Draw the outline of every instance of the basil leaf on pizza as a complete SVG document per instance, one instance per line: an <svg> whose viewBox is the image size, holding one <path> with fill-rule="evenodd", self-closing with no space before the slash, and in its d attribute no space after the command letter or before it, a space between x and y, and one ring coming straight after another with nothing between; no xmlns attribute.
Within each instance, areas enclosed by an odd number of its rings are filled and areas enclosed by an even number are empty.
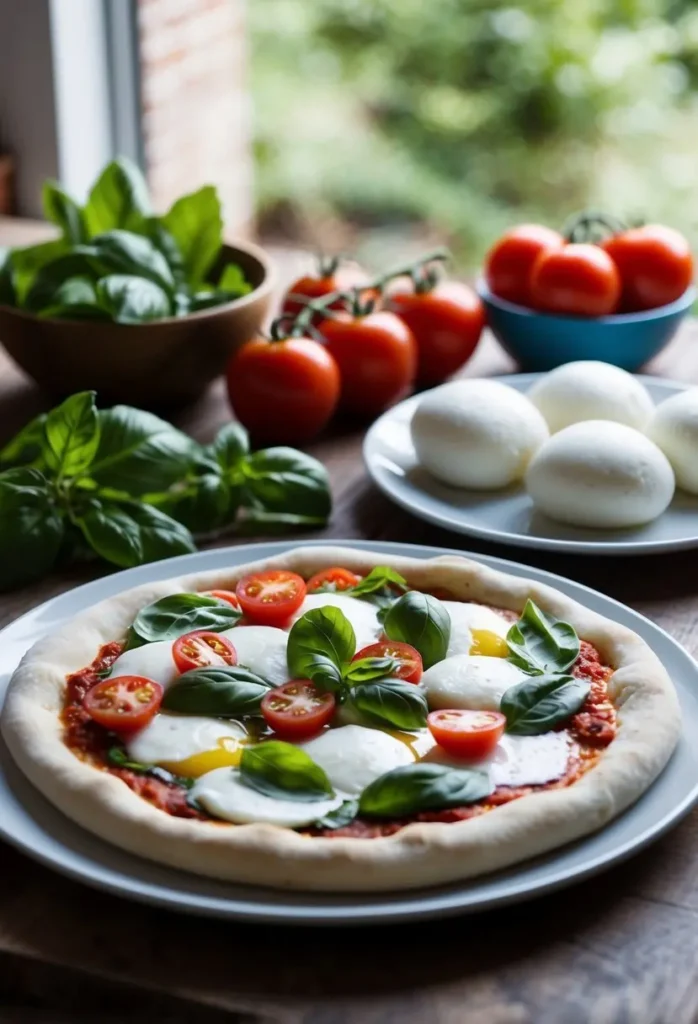
<svg viewBox="0 0 698 1024"><path fill-rule="evenodd" d="M253 747L247 748L243 751L240 763L240 776L245 784L263 794L276 799L310 802L322 800L335 795L329 779L323 769L313 761L306 752L290 743L276 740L270 740Z"/></svg>
<svg viewBox="0 0 698 1024"><path fill-rule="evenodd" d="M457 768L432 762L419 762L397 768L374 780L362 793L359 803L359 813L369 817L400 817L426 810L439 810L473 803L489 795L493 789L489 775L481 770L469 768Z"/></svg>
<svg viewBox="0 0 698 1024"><path fill-rule="evenodd" d="M507 719L506 732L522 736L537 735L551 731L554 727L578 712L583 705L590 691L590 682L568 675L561 674L535 676L511 687L503 694L500 704L500 709Z"/></svg>
<svg viewBox="0 0 698 1024"><path fill-rule="evenodd" d="M148 605L138 613L131 628L137 637L147 643L166 640L174 640L185 633L195 630L221 631L234 626L241 616L241 611L227 602L201 594L193 593L183 593L168 596ZM132 643L129 637L129 646L139 646Z"/></svg>
<svg viewBox="0 0 698 1024"><path fill-rule="evenodd" d="M376 566L358 583L346 591L351 596L356 597L369 595L381 590L389 585L397 588L403 593L407 588L407 583L404 577L388 566Z"/></svg>
<svg viewBox="0 0 698 1024"><path fill-rule="evenodd" d="M343 665L352 658L356 648L356 639L353 627L348 619L338 608L327 606L308 611L295 622L289 634L287 650L288 669L292 677L309 679L321 687L332 690L341 690L343 683Z"/></svg>
<svg viewBox="0 0 698 1024"><path fill-rule="evenodd" d="M533 674L564 672L576 661L580 650L580 641L573 626L542 611L530 598L526 604L521 617L508 631L506 640L509 648L509 660L524 671Z"/></svg>
<svg viewBox="0 0 698 1024"><path fill-rule="evenodd" d="M360 684L391 676L399 670L400 664L394 657L365 657L351 662L344 669L344 679L350 684Z"/></svg>
<svg viewBox="0 0 698 1024"><path fill-rule="evenodd" d="M358 814L359 805L357 800L349 799L343 802L339 807L320 818L313 823L313 827L318 829L335 830L344 827L352 822Z"/></svg>
<svg viewBox="0 0 698 1024"><path fill-rule="evenodd" d="M421 656L425 670L446 657L451 631L451 621L447 610L436 597L416 591L410 591L397 600L387 612L384 622L385 632L389 639L407 643L417 649Z"/></svg>
<svg viewBox="0 0 698 1024"><path fill-rule="evenodd" d="M259 715L262 698L273 685L243 666L225 667L206 667L189 670L178 677L165 692L161 706L167 710L196 715L210 715L216 717Z"/></svg>
<svg viewBox="0 0 698 1024"><path fill-rule="evenodd" d="M385 678L361 684L355 687L351 695L352 702L358 710L385 724L401 730L414 731L426 727L428 709L426 695L418 686L395 679Z"/></svg>

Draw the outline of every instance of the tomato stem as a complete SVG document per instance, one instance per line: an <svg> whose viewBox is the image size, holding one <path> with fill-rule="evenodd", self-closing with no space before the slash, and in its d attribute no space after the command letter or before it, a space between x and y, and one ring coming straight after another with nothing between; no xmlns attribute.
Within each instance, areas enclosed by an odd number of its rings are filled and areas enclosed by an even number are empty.
<svg viewBox="0 0 698 1024"><path fill-rule="evenodd" d="M602 211L588 210L574 215L565 222L562 233L567 241L573 243L599 243L608 237L626 230L626 225L619 219Z"/></svg>

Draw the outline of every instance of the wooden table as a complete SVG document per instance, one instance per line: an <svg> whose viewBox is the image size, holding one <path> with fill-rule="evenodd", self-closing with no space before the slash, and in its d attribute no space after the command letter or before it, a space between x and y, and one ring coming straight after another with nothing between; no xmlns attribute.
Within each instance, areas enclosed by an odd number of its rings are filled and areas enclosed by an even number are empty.
<svg viewBox="0 0 698 1024"><path fill-rule="evenodd" d="M321 931L246 926L180 916L111 897L56 875L6 846L0 846L0 1005L7 1007L2 1021L121 1020L288 1022L311 1024L423 1024L577 1024L688 1024L698 1018L698 811L650 849L592 881L509 910L417 926ZM665 627L692 652L698 652L698 551L633 559L561 556L483 544L427 525L392 506L367 481L360 458L361 431L345 425L310 448L330 468L335 502L333 520L317 537L380 539L442 545L498 554L552 570L595 587L631 605ZM0 355L0 443L44 405L31 385ZM2 625L44 599L95 576L95 569L81 568L0 598L0 621ZM698 327L690 323L649 371L698 382ZM178 424L206 442L229 414L221 386L215 385L206 399L177 417ZM505 372L513 367L491 338L487 338L468 369L470 374Z"/></svg>

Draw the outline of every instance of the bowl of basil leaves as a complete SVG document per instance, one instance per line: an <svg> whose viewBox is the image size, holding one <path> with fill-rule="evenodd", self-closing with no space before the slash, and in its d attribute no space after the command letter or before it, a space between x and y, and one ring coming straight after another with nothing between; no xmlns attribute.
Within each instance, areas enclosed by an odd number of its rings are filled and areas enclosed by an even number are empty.
<svg viewBox="0 0 698 1024"><path fill-rule="evenodd" d="M95 183L82 206L52 181L43 185L44 214L61 230L58 238L27 248L0 250L0 340L14 360L47 392L57 398L90 388L98 391L102 402L126 402L152 408L186 403L198 397L215 377L222 373L232 353L254 335L264 318L272 290L271 264L263 250L251 243L224 244L220 199L211 184L178 199L163 216L153 214L145 181L136 166L122 158L109 163Z"/></svg>

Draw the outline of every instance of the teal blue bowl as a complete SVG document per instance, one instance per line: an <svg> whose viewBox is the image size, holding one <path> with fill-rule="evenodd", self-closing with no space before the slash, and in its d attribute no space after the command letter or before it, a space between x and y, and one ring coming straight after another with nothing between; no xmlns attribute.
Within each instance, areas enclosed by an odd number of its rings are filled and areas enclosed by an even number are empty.
<svg viewBox="0 0 698 1024"><path fill-rule="evenodd" d="M546 371L565 363L580 360L600 360L634 372L664 348L675 334L681 322L696 298L696 289L692 286L677 300L665 306L640 312L592 318L546 314L503 300L491 292L481 278L477 283L477 290L485 306L488 325L504 349L518 361L524 371Z"/></svg>

